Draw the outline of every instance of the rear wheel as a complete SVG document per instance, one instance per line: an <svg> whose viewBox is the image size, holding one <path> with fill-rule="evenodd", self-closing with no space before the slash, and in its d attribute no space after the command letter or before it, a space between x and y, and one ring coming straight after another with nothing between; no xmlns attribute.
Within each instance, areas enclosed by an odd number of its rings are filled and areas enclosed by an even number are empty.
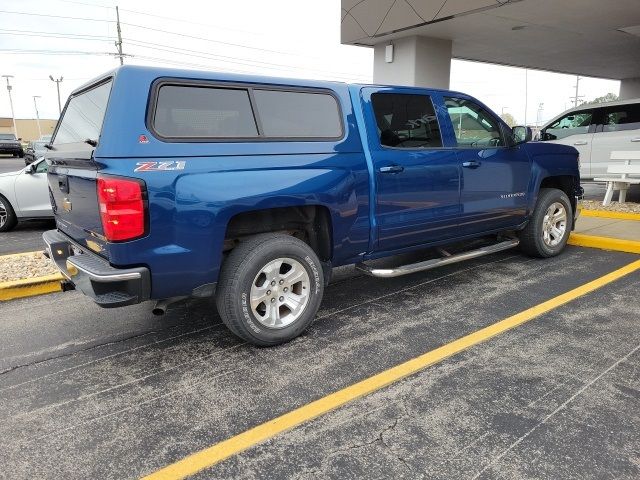
<svg viewBox="0 0 640 480"><path fill-rule="evenodd" d="M13 209L11 205L4 197L0 196L0 232L6 232L12 230L16 226L17 222L17 218Z"/></svg>
<svg viewBox="0 0 640 480"><path fill-rule="evenodd" d="M568 197L563 191L551 188L541 188L534 211L528 224L520 233L520 245L522 250L529 255L545 258L557 255L565 248L571 229L573 214L572 207Z"/></svg>
<svg viewBox="0 0 640 480"><path fill-rule="evenodd" d="M281 234L261 234L243 242L231 252L222 267L216 293L216 302L220 316L231 331L244 340L259 346L269 346L286 342L300 335L312 322L322 300L323 288L321 266L316 254L307 244L296 238Z"/></svg>

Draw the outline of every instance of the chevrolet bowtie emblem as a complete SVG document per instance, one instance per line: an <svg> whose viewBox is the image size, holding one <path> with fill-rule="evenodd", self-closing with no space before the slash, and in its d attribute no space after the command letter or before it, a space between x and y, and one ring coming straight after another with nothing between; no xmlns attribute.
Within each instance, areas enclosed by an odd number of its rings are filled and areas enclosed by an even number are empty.
<svg viewBox="0 0 640 480"><path fill-rule="evenodd" d="M63 202L62 203L64 211L69 212L72 210L72 205L71 200L70 202L68 198L64 198Z"/></svg>

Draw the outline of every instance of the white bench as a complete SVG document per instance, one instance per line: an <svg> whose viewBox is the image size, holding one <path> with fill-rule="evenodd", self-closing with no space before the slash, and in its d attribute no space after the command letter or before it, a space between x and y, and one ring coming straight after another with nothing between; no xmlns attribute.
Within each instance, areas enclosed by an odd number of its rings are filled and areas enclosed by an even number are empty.
<svg viewBox="0 0 640 480"><path fill-rule="evenodd" d="M624 160L624 164L609 165L607 168L607 174L615 174L619 177L602 177L593 179L596 181L607 181L607 188L603 203L603 207L610 204L615 190L619 190L619 203L624 203L626 199L626 194L628 189L632 185L640 184L640 178L630 178L629 175L636 175L640 176L640 164L631 164L631 160L640 160L640 151L615 151L611 153L610 160Z"/></svg>

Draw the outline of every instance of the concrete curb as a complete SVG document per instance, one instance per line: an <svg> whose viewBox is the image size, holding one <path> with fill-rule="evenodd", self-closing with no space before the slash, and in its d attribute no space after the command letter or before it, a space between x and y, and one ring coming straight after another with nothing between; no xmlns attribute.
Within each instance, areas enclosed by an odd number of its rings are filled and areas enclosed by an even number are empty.
<svg viewBox="0 0 640 480"><path fill-rule="evenodd" d="M580 209L580 216L589 217L607 218L614 219L627 220L640 221L640 214L637 213L619 212L600 210L592 210Z"/></svg>
<svg viewBox="0 0 640 480"><path fill-rule="evenodd" d="M7 259L15 258L32 255L42 253L42 250L36 250L38 251L33 251L16 253L1 255L0 256L0 260Z"/></svg>
<svg viewBox="0 0 640 480"><path fill-rule="evenodd" d="M568 243L570 245L607 250L617 251L640 254L640 241L635 241L606 237L594 236L576 233L572 233L569 238Z"/></svg>
<svg viewBox="0 0 640 480"><path fill-rule="evenodd" d="M45 276L21 279L4 282L0 282L0 301L4 301L61 291L60 281L64 278L61 274L53 274ZM4 259L12 259L41 253L42 249L37 251L9 254L0 256L0 262Z"/></svg>
<svg viewBox="0 0 640 480"><path fill-rule="evenodd" d="M62 291L60 283L64 278L60 273L46 276L22 279L14 281L4 282L0 283L0 301L10 300L20 298L33 296Z"/></svg>

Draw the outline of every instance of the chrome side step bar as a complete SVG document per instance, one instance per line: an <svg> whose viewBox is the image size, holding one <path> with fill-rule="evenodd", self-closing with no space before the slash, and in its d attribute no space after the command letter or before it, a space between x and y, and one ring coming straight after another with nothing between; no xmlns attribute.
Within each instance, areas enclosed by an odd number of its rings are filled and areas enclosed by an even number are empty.
<svg viewBox="0 0 640 480"><path fill-rule="evenodd" d="M389 269L374 268L364 263L359 263L355 265L356 269L370 276L385 278L390 278L427 270L495 253L515 247L519 244L519 239L510 239L499 243L483 247L470 251L452 255L445 255L441 258L428 260L395 268Z"/></svg>

